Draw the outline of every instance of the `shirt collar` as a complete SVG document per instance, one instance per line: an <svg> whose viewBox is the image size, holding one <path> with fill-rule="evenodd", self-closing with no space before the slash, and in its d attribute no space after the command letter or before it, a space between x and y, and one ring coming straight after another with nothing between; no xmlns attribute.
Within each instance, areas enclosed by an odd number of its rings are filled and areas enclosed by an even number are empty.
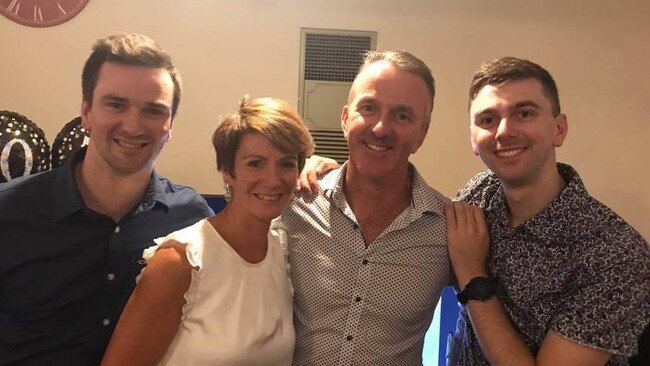
<svg viewBox="0 0 650 366"><path fill-rule="evenodd" d="M449 201L449 199L430 187L422 177L415 167L409 162L409 171L412 172L412 205L416 211L420 213L420 215L428 213L444 216L444 210L443 206L445 201Z"/></svg>
<svg viewBox="0 0 650 366"><path fill-rule="evenodd" d="M146 211L159 203L166 210L168 210L170 205L168 198L167 191L171 188L166 180L157 174L154 168L152 172L150 180L141 204L137 210Z"/></svg>
<svg viewBox="0 0 650 366"><path fill-rule="evenodd" d="M84 159L86 153L87 147L82 147L75 154L69 163L55 169L56 178L54 180L51 193L54 202L53 215L54 220L59 220L74 213L79 210L87 209L80 192L75 177L75 166ZM148 186L145 191L143 199L134 212L136 213L149 210L159 203L165 210L169 210L169 204L166 193L169 188L164 179L154 170L151 175Z"/></svg>
<svg viewBox="0 0 650 366"><path fill-rule="evenodd" d="M59 220L74 213L79 210L86 208L77 185L74 168L85 156L86 150L86 146L77 151L74 155L70 162L59 167L53 169L56 175L51 188L51 197L53 197L54 206L53 207L53 216L54 220Z"/></svg>
<svg viewBox="0 0 650 366"><path fill-rule="evenodd" d="M577 172L569 165L558 163L557 165L558 171L567 184L561 193L527 223L527 228L537 237L553 240L567 236L575 237L576 233L572 225L574 220L562 220L567 212L574 212L578 213L582 208L584 201L588 194Z"/></svg>
<svg viewBox="0 0 650 366"><path fill-rule="evenodd" d="M531 232L534 236L549 243L568 236L575 236L573 225L573 220L561 220L569 212L580 212L588 194L577 172L569 165L561 163L557 163L557 167L558 171L566 183L566 186L559 195L548 204L545 208L532 218L525 222L520 227ZM507 227L508 223L507 202L501 185L493 200L494 204L490 203L486 210L492 210L501 226Z"/></svg>
<svg viewBox="0 0 650 366"><path fill-rule="evenodd" d="M425 214L433 214L444 215L443 204L446 198L432 188L426 183L413 164L409 162L408 167L408 173L411 178L412 184L412 193L410 209L410 221L415 220ZM334 188L325 189L323 194L333 201L335 205L350 217L354 217L347 201L343 190L345 178L345 173L348 166L348 160L339 169L328 175L323 178L323 186Z"/></svg>

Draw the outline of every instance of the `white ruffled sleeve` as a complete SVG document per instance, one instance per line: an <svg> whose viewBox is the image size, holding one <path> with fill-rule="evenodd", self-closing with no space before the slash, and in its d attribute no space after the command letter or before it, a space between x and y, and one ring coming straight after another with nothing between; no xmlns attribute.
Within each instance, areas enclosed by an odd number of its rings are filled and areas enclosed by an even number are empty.
<svg viewBox="0 0 650 366"><path fill-rule="evenodd" d="M143 250L142 257L145 263L145 265L141 270L135 280L136 284L139 283L140 278L146 269L146 265L151 259L160 247L166 240L166 237L160 237L162 238L157 238L153 240L156 244L149 247Z"/></svg>
<svg viewBox="0 0 650 366"><path fill-rule="evenodd" d="M202 262L199 247L197 243L197 238L190 237L187 235L183 235L183 231L178 231L163 237L156 238L153 240L155 244L143 250L142 258L147 262L151 259L161 246L164 246L165 243L171 240L175 240L181 244L186 245L186 256L191 266L200 269L202 266Z"/></svg>
<svg viewBox="0 0 650 366"><path fill-rule="evenodd" d="M173 240L181 244L185 245L185 253L188 261L192 267L191 274L191 282L187 292L184 295L186 301L182 308L182 319L184 319L187 313L191 308L197 293L199 284L201 269L203 265L202 262L199 239L193 236L191 230L181 230L170 234L165 237L160 237L153 240L155 244L143 250L142 257L147 263L161 247L165 247L165 243ZM146 269L146 265L136 278L136 284Z"/></svg>

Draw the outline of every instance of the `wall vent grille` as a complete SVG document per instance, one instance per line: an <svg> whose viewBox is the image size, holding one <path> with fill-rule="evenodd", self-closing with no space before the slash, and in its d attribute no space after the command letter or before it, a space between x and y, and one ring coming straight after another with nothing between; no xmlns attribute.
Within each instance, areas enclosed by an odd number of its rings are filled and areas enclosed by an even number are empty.
<svg viewBox="0 0 650 366"><path fill-rule="evenodd" d="M367 36L360 36L342 35L306 33L305 56L305 71L304 78L308 80L336 81L345 82L352 82L362 62L363 53L371 48L371 39Z"/></svg>
<svg viewBox="0 0 650 366"><path fill-rule="evenodd" d="M315 154L332 158L342 164L347 158L349 153L346 142L340 127L340 118L341 108L346 104L349 90L361 64L365 52L376 48L377 32L302 28L301 33L301 53L299 95L298 109L311 132L316 144Z"/></svg>
<svg viewBox="0 0 650 366"><path fill-rule="evenodd" d="M339 164L343 164L347 160L349 153L346 141L341 130L332 130L328 129L322 130L316 130L312 129L311 132L313 137L316 142L315 154L321 156L325 156L336 160Z"/></svg>

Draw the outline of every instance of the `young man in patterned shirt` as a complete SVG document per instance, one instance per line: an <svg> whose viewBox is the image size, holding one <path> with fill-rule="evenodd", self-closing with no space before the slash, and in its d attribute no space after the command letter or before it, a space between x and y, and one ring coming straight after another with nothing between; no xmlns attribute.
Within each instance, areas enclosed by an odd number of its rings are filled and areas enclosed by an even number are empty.
<svg viewBox="0 0 650 366"><path fill-rule="evenodd" d="M556 85L550 74L540 66L527 60L505 57L483 65L474 76L470 90L471 141L474 151L491 171L477 174L459 194L460 201L447 208L450 259L460 288L459 301L464 304L448 363L473 365L500 364L529 365L622 365L636 350L636 342L650 316L650 255L646 241L619 216L587 193L576 171L568 165L556 162L555 149L563 144L568 128L567 117L561 113Z"/></svg>

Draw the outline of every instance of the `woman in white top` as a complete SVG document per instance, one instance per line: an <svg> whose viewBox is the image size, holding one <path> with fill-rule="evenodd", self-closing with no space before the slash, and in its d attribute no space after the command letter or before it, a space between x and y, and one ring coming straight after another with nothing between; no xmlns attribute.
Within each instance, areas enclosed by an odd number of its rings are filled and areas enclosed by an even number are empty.
<svg viewBox="0 0 650 366"><path fill-rule="evenodd" d="M214 133L213 142L217 155L217 169L222 173L226 188L227 207L216 215L157 240L156 245L144 251L143 256L147 263L117 325L101 364L108 365L290 365L293 353L294 335L292 320L292 299L283 250L276 234L269 230L271 220L279 215L289 202L306 157L312 153L314 145L310 134L298 115L287 103L273 98L252 99L243 97L238 111L224 117Z"/></svg>

